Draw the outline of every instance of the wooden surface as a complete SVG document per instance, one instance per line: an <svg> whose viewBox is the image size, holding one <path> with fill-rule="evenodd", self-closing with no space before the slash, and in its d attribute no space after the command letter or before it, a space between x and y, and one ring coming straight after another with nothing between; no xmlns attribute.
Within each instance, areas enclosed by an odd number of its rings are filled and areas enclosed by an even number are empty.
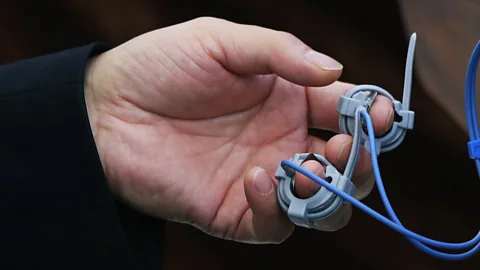
<svg viewBox="0 0 480 270"><path fill-rule="evenodd" d="M291 32L319 51L332 55L344 64L345 70L342 80L381 85L400 100L408 36L412 27L404 28L402 11L395 1L352 1L347 4L343 1L275 1L271 0L213 1L84 0L80 1L13 1L0 3L0 64L97 41L105 41L115 45L144 32L205 15L220 17L238 22L255 24ZM419 27L415 27L419 35L419 49L416 59L425 59L416 66L420 75L415 78L411 107L416 111L415 130L409 133L404 143L396 151L380 156L381 167L387 191L398 215L408 228L431 237L448 241L462 241L474 236L480 224L478 194L480 186L473 163L468 157L465 149L466 135L457 131L462 127L449 113L455 110L446 110L438 98L432 98L435 83L425 66L430 53L422 43L426 42ZM214 239L192 228L176 224L168 224L165 269L299 269L326 268L331 262L342 268L355 269L480 269L480 255L467 261L455 263L436 260L418 251L404 238L360 211L355 211L351 223L344 229L335 233L325 233L300 229L285 244L273 246L246 245ZM378 195L375 191L365 200L366 204L385 214ZM449 26L436 30L437 35L449 36ZM465 68L459 61L455 65L459 75ZM463 40L465 48L474 45ZM431 64L432 68L440 69L442 65Z"/></svg>

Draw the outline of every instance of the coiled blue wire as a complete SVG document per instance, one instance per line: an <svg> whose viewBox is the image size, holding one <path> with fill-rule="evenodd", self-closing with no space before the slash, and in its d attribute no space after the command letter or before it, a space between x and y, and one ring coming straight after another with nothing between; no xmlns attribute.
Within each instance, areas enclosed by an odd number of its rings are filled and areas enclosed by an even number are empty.
<svg viewBox="0 0 480 270"><path fill-rule="evenodd" d="M337 195L356 207L365 212L385 225L402 234L416 247L420 250L434 257L445 260L462 260L467 259L474 255L480 248L480 230L475 237L468 241L459 243L451 243L434 240L420 235L405 228L398 218L389 200L384 187L376 155L372 154L371 157L374 175L379 193L388 214L393 222L353 197L336 188L326 181L298 165L288 160L281 160L282 166L289 167L304 175ZM480 58L480 41L476 46L470 59L466 76L465 95L466 118L469 133L470 141L476 141L480 139L480 132L478 128L475 87L476 81L476 75ZM365 120L367 127L369 143L372 148L371 153L375 153L375 138L372 120L366 111L362 111L361 115ZM461 253L448 253L435 250L430 247L451 250L461 250L470 248L469 250ZM475 163L480 176L480 160L476 158Z"/></svg>

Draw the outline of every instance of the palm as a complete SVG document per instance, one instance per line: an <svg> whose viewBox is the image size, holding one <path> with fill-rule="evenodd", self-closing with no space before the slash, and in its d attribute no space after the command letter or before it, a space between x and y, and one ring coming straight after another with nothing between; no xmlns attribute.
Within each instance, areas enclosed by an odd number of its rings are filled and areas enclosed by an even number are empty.
<svg viewBox="0 0 480 270"><path fill-rule="evenodd" d="M158 98L137 96L135 106L130 108L131 112L115 115L116 122L107 137L116 139L108 141L112 146L105 158L108 162L107 173L112 178L120 178L135 186L143 186L146 181L154 189L143 190L123 188L136 191L132 194L143 208L158 216L167 216L182 222L190 222L217 234L224 234L239 223L249 208L244 192L243 181L245 171L254 166L261 166L272 173L280 160L305 150L308 142L307 125L307 103L304 88L285 81L275 76L246 77L246 82L238 82L243 79L225 71L225 78L210 77L213 81L197 81L197 71L193 69L190 82L173 83L169 88L172 92L189 94L191 100L205 99L201 95L205 92L202 85L225 85L224 89L218 86L217 98L209 99L209 106L223 105L230 100L236 104L243 104L242 108L231 109L236 105L219 106L225 110L213 109L215 116L198 117L198 112L186 109L179 113L164 111L168 104L149 104L154 100L162 100ZM228 88L233 80L237 86L244 85L250 89L235 88L239 97L232 99L221 93L232 93L232 89ZM134 84L139 78L126 78L131 81L133 89L140 89L144 86ZM151 88L162 89L160 85L156 86L154 80L147 83ZM197 88L185 89L181 85L197 85ZM257 93L252 97L242 93ZM149 111L148 107L163 109ZM121 149L112 145L124 145ZM177 99L189 99L185 96Z"/></svg>

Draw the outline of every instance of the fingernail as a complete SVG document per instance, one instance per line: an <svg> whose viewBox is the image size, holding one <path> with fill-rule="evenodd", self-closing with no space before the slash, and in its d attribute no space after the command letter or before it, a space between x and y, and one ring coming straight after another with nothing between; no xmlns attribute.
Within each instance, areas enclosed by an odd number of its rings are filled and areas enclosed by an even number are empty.
<svg viewBox="0 0 480 270"><path fill-rule="evenodd" d="M351 143L352 143L351 141L347 141L343 143L338 152L336 161L337 163L341 163L341 162L345 163L347 158L344 158L344 156L348 156L345 154L349 154L347 152Z"/></svg>
<svg viewBox="0 0 480 270"><path fill-rule="evenodd" d="M388 116L386 121L385 128L384 132L388 132L390 130L392 122L393 122L394 117L394 113L393 108L390 108Z"/></svg>
<svg viewBox="0 0 480 270"><path fill-rule="evenodd" d="M310 191L315 192L316 192L322 187L317 182L313 181L311 181L310 187ZM315 174L317 176L322 177L320 178L325 178L325 174L323 169L319 169Z"/></svg>
<svg viewBox="0 0 480 270"><path fill-rule="evenodd" d="M255 172L253 184L256 190L256 191L262 195L267 195L271 193L273 189L273 185L272 180L268 175L265 170L261 169L259 169Z"/></svg>
<svg viewBox="0 0 480 270"><path fill-rule="evenodd" d="M341 70L343 69L343 65L342 65L338 62L332 58L328 56L318 52L311 50L305 54L305 58L311 63L317 67L324 70Z"/></svg>

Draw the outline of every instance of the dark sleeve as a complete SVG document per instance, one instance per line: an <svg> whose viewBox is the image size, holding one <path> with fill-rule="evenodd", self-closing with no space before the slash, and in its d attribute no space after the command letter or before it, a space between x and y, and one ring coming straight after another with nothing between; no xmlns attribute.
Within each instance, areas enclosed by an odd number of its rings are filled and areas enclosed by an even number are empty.
<svg viewBox="0 0 480 270"><path fill-rule="evenodd" d="M0 66L0 269L159 269L161 262L161 223L155 219L136 213L112 198L99 158L88 120L84 97L84 71L89 58L108 49L107 45L93 44L63 52Z"/></svg>

